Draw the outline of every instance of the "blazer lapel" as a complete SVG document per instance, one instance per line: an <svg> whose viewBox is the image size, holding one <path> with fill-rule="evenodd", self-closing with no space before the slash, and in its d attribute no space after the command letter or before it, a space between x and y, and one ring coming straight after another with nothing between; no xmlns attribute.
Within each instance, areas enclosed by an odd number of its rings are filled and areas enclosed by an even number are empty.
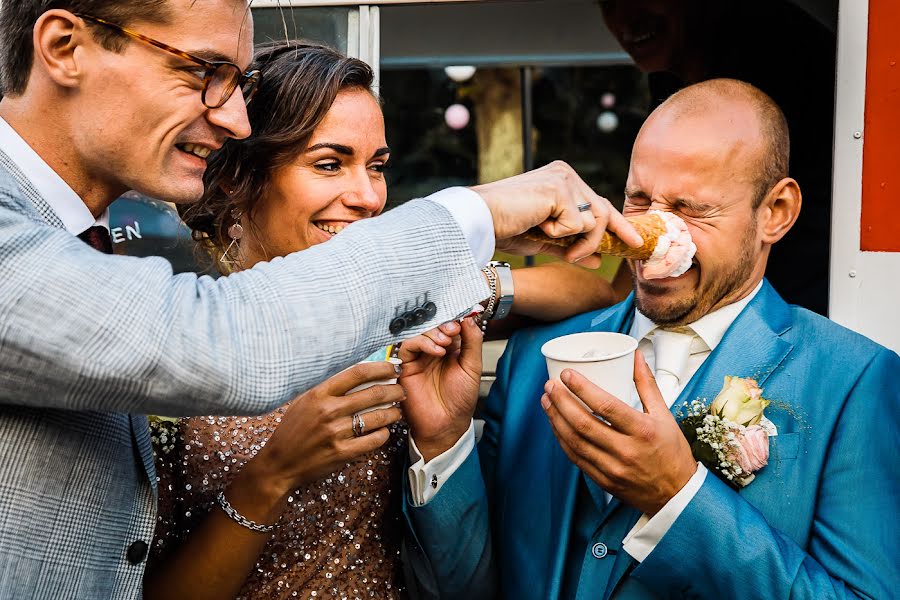
<svg viewBox="0 0 900 600"><path fill-rule="evenodd" d="M134 447L139 459L150 482L155 497L158 492L154 458L150 434L148 419L147 415L137 415L131 414L129 418Z"/></svg>
<svg viewBox="0 0 900 600"><path fill-rule="evenodd" d="M36 211L49 225L63 229L65 228L62 221L44 198L38 192L32 183L11 158L0 149L0 167L4 168L13 178L19 186L23 194L31 203Z"/></svg>
<svg viewBox="0 0 900 600"><path fill-rule="evenodd" d="M672 406L673 413L677 413L680 406L694 399L701 398L711 402L720 390L727 375L755 378L761 386L792 350L793 345L780 337L791 327L790 308L778 295L768 282L764 281L763 286L758 294L738 316L729 328L720 343L694 375ZM616 557L616 562L604 595L604 600L609 598L634 561L623 549ZM630 518L632 527L640 516L637 511L621 504L617 498L612 499L603 518Z"/></svg>
<svg viewBox="0 0 900 600"><path fill-rule="evenodd" d="M771 373L780 365L794 346L780 337L791 327L790 308L766 281L758 294L738 316L731 325L720 343L691 379L671 408L676 414L683 403L699 398L711 402L721 389L726 376L752 377L762 386Z"/></svg>
<svg viewBox="0 0 900 600"><path fill-rule="evenodd" d="M565 573L565 564L574 520L580 471L568 458L557 442L553 447L551 482L555 491L552 497L551 531L553 532L553 547L555 551L546 597L555 599L560 597L562 579ZM612 331L628 333L633 319L633 293L624 301L612 309L604 311L591 321L588 331ZM579 332L580 330L560 331L560 335Z"/></svg>

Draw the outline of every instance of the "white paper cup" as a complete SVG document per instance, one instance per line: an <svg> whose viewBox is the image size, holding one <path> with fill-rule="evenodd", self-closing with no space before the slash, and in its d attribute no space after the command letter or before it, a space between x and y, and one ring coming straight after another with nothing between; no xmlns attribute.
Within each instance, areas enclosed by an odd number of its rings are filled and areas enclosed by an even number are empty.
<svg viewBox="0 0 900 600"><path fill-rule="evenodd" d="M388 385L397 383L397 378L392 378L388 379L371 381L359 385L353 388L346 393L349 394L367 389L370 387L377 385ZM393 403L384 403L361 410L358 414L364 414L372 411L391 407ZM395 365L399 365L403 362L397 358L390 358L385 362L389 362Z"/></svg>
<svg viewBox="0 0 900 600"><path fill-rule="evenodd" d="M580 373L593 383L637 410L642 410L641 406L635 407L632 402L634 354L639 342L628 335L610 332L585 332L558 337L545 343L541 349L547 363L550 379L559 379L562 371L569 368Z"/></svg>

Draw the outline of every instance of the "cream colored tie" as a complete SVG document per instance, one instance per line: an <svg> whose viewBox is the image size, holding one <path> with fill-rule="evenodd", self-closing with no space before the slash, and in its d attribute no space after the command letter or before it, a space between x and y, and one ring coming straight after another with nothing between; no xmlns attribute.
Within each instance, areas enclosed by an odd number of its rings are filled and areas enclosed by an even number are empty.
<svg viewBox="0 0 900 600"><path fill-rule="evenodd" d="M655 358L655 375L658 386L667 404L671 406L677 397L683 379L687 371L688 361L691 354L691 345L695 334L689 329L680 332L658 329L653 332L652 339Z"/></svg>

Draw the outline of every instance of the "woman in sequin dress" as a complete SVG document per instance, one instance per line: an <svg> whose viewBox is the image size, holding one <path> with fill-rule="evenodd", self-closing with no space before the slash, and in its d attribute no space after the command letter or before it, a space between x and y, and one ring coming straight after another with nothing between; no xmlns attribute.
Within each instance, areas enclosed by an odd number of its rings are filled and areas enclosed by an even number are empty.
<svg viewBox="0 0 900 600"><path fill-rule="evenodd" d="M401 480L401 470L406 458L407 433L396 407L365 414L367 436L354 437L351 415L374 405L403 401L403 392L399 385L378 385L353 394L346 393L358 385L397 377L393 366L380 356L333 377L271 414L258 417L199 417L176 420L156 419L153 426L159 480L159 520L145 582L145 598L233 598L406 598L399 569ZM381 213L387 196L383 171L389 155L381 110L370 89L373 74L367 65L322 46L283 41L258 50L255 65L264 75L248 114L254 133L245 141L231 141L209 160L204 198L182 215L198 240L225 265L238 270L325 242L351 222ZM558 319L613 302L609 288L591 275L546 273L538 269L515 272L516 313ZM242 516L262 524L279 523L272 533L259 533L241 526L220 511L217 496L221 493ZM441 354L451 338L435 329L412 344L435 342L434 351ZM243 233L233 246L235 224L240 224ZM454 336L460 328L452 323L444 331ZM336 264L334 278L344 273Z"/></svg>
<svg viewBox="0 0 900 600"><path fill-rule="evenodd" d="M399 385L377 385L352 395L346 393L357 385L396 377L395 366L382 360L361 364L335 376L271 414L258 417L204 417L157 422L154 428L160 484L159 521L144 590L147 598L402 598L397 576L399 544L399 471L405 449L405 435L397 407L365 413L366 436L353 436L351 415L372 406L403 400ZM220 257L233 239L237 222L244 231L227 256L237 270L324 242L351 222L381 213L387 196L383 170L389 156L380 106L370 90L373 74L366 64L321 46L282 42L258 51L256 63L266 74L248 109L254 137L228 145L209 161L206 196L183 217ZM260 533L240 526L218 509L217 495L221 492L240 514L260 524L279 524L272 533Z"/></svg>

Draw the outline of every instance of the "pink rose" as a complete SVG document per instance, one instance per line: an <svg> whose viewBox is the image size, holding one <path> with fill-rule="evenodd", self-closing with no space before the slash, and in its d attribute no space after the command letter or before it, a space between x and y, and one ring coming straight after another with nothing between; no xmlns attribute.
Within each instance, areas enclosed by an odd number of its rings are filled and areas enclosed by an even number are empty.
<svg viewBox="0 0 900 600"><path fill-rule="evenodd" d="M769 443L768 434L765 429L758 425L748 427L742 428L742 430L736 433L736 440L739 445L736 451L736 458L739 463L742 470L747 474L753 474L767 464L769 453Z"/></svg>

